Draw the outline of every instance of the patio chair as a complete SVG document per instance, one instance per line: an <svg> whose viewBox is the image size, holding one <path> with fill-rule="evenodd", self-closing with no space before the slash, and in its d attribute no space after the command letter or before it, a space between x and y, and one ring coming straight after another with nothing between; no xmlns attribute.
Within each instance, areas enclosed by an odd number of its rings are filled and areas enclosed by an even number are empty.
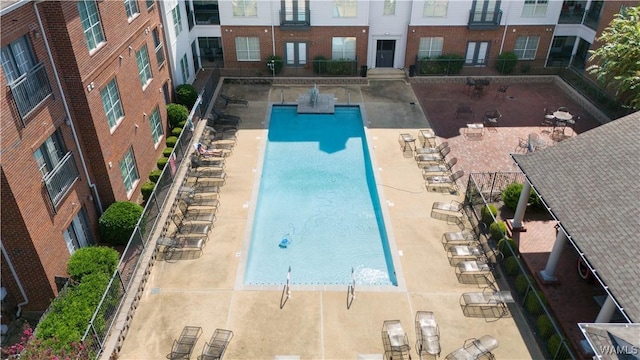
<svg viewBox="0 0 640 360"><path fill-rule="evenodd" d="M188 204L181 199L176 199L175 203L176 205L176 210L182 214L183 220L181 221L188 223L202 223L212 225L216 219L215 214L217 211L217 207L210 209L189 209Z"/></svg>
<svg viewBox="0 0 640 360"><path fill-rule="evenodd" d="M207 146L201 142L198 142L193 145L195 149L195 154L199 157L204 159L208 159L223 158L229 155L230 151L227 149L212 147L211 145Z"/></svg>
<svg viewBox="0 0 640 360"><path fill-rule="evenodd" d="M487 358L491 360L495 359L495 358L491 351L497 348L499 344L497 340L491 336L485 335L478 339L474 338L468 339L464 342L463 346L448 354L445 358L447 360L472 360L484 358Z"/></svg>
<svg viewBox="0 0 640 360"><path fill-rule="evenodd" d="M543 119L540 126L544 126L548 128L546 132L551 133L552 129L552 128L555 124L555 118L553 114L554 113L550 111L546 108L544 108L544 114Z"/></svg>
<svg viewBox="0 0 640 360"><path fill-rule="evenodd" d="M456 192L458 188L456 181L464 175L464 171L460 170L449 176L432 176L425 179L426 184L426 188L429 190L438 191L444 189L448 190L451 192Z"/></svg>
<svg viewBox="0 0 640 360"><path fill-rule="evenodd" d="M225 352L228 345L233 337L233 332L229 330L216 329L213 334L210 340L204 345L202 353L197 359L200 360L219 360L223 358Z"/></svg>
<svg viewBox="0 0 640 360"><path fill-rule="evenodd" d="M421 129L423 130L419 130L419 133L418 137L420 141L421 145L421 147L427 147L428 144L430 148L431 146L435 146L436 135L432 129Z"/></svg>
<svg viewBox="0 0 640 360"><path fill-rule="evenodd" d="M447 162L448 163L431 165L423 168L423 178L426 178L427 176L431 176L436 174L449 173L453 172L453 166L457 164L458 158L454 157Z"/></svg>
<svg viewBox="0 0 640 360"><path fill-rule="evenodd" d="M467 284L488 285L494 282L495 278L493 272L496 266L503 258L503 254L496 250L492 250L485 254L485 259L464 261L458 263L455 270L456 276L459 282L463 284Z"/></svg>
<svg viewBox="0 0 640 360"><path fill-rule="evenodd" d="M211 211L215 210L219 205L219 200L216 195L213 194L210 196L196 194L192 195L186 194L188 195L181 196L179 199L184 202L187 206L189 210L191 210L196 207L201 208L205 208Z"/></svg>
<svg viewBox="0 0 640 360"><path fill-rule="evenodd" d="M480 243L476 243L469 245L455 245L448 247L447 252L447 257L450 265L455 267L459 263L467 261L472 261L476 260L483 261L485 254L484 249Z"/></svg>
<svg viewBox="0 0 640 360"><path fill-rule="evenodd" d="M212 111L213 115L215 115L215 119L214 122L223 123L228 123L238 125L241 121L241 120L240 116L232 115L222 111L221 110L214 107L213 106Z"/></svg>
<svg viewBox="0 0 640 360"><path fill-rule="evenodd" d="M485 127L489 128L493 128L496 132L497 131L498 123L502 115L498 110L493 110L491 111L487 111L485 114Z"/></svg>
<svg viewBox="0 0 640 360"><path fill-rule="evenodd" d="M529 143L529 142L527 139L518 137L518 143L515 149L514 148L514 152L519 153L525 153L530 152Z"/></svg>
<svg viewBox="0 0 640 360"><path fill-rule="evenodd" d="M471 92L474 88L476 84L475 80L471 77L467 77L466 79L465 88L465 92L471 93Z"/></svg>
<svg viewBox="0 0 640 360"><path fill-rule="evenodd" d="M237 143L237 130L231 129L226 129L219 130L213 127L206 126L203 133L203 137L207 137L209 139L214 141L223 140L229 140Z"/></svg>
<svg viewBox="0 0 640 360"><path fill-rule="evenodd" d="M475 234L471 232L467 231L460 231L456 232L444 232L442 239L442 243L445 251L448 251L450 247L456 246L473 245L477 243L477 238Z"/></svg>
<svg viewBox="0 0 640 360"><path fill-rule="evenodd" d="M504 100L506 97L506 93L509 87L509 84L505 84L507 85L501 85L496 91L495 98L502 97L500 98Z"/></svg>
<svg viewBox="0 0 640 360"><path fill-rule="evenodd" d="M222 131L227 132L236 131L238 130L239 122L238 120L234 120L224 119L218 118L215 114L211 114L207 119L206 126L214 129L218 131Z"/></svg>
<svg viewBox="0 0 640 360"><path fill-rule="evenodd" d="M247 100L235 97L236 96L231 96L224 94L220 94L219 96L224 102L226 107L230 104L241 104L247 106L249 104Z"/></svg>
<svg viewBox="0 0 640 360"><path fill-rule="evenodd" d="M416 148L415 143L416 139L410 134L406 133L403 133L399 135L399 139L398 140L400 144L402 152L403 151L404 153L407 149L411 150L413 150Z"/></svg>
<svg viewBox="0 0 640 360"><path fill-rule="evenodd" d="M387 320L383 322L382 334L382 338L384 349L384 355L386 359L410 359L410 348L408 336L403 329L400 320Z"/></svg>
<svg viewBox="0 0 640 360"><path fill-rule="evenodd" d="M426 154L421 154L414 156L418 166L422 168L436 164L442 163L446 161L446 155L450 154L451 149L449 147L445 147L440 153Z"/></svg>
<svg viewBox="0 0 640 360"><path fill-rule="evenodd" d="M171 352L168 359L186 359L190 358L193 348L198 339L202 333L202 328L193 326L185 326L182 331L180 336L178 339L174 340Z"/></svg>
<svg viewBox="0 0 640 360"><path fill-rule="evenodd" d="M430 216L435 219L442 220L446 221L451 224L458 224L461 222L464 215L462 209L463 211L464 205L461 203L454 200L450 202L433 202Z"/></svg>
<svg viewBox="0 0 640 360"><path fill-rule="evenodd" d="M440 344L440 334L438 325L433 312L427 311L416 311L415 328L417 340L416 341L416 351L423 360L425 355L435 359L440 356L441 349Z"/></svg>
<svg viewBox="0 0 640 360"><path fill-rule="evenodd" d="M511 315L507 304L516 302L515 301L510 291L495 291L490 288L486 288L481 292L471 292L463 293L460 298L460 305L464 315L467 317L476 317L488 319L499 319L505 317L510 317Z"/></svg>
<svg viewBox="0 0 640 360"><path fill-rule="evenodd" d="M415 153L417 154L415 155L428 154L432 154L439 153L441 154L444 149L449 147L449 146L448 142L444 142L439 145L435 147L430 147L416 148Z"/></svg>
<svg viewBox="0 0 640 360"><path fill-rule="evenodd" d="M179 237L195 237L202 238L206 241L208 240L209 232L212 227L212 224L207 224L196 222L192 222L186 221L181 211L176 211L171 217L172 222L177 226L174 232L174 236Z"/></svg>

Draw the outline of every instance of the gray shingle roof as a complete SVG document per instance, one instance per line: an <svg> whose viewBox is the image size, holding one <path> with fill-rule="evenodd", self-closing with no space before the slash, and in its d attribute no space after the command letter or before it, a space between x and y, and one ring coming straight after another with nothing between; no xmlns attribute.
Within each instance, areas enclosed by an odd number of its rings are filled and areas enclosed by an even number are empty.
<svg viewBox="0 0 640 360"><path fill-rule="evenodd" d="M603 125L540 151L523 155L513 155L514 159L574 242L628 316L634 323L640 321L640 111Z"/></svg>

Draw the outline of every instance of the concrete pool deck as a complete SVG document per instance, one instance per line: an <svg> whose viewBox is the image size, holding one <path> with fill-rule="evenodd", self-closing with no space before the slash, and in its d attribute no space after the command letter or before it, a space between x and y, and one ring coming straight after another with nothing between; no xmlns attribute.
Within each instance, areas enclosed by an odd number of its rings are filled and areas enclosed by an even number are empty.
<svg viewBox="0 0 640 360"><path fill-rule="evenodd" d="M196 359L216 328L232 330L234 335L224 359L273 359L279 356L297 356L301 359L356 359L359 354L384 354L381 331L384 320L400 320L411 343L411 356L416 357L414 319L416 311L433 311L440 327L442 356L458 348L469 338L491 335L501 344L493 353L499 359L543 358L517 310L513 312L514 317L488 322L480 318L468 318L463 315L459 303L462 292L482 291L477 286L459 284L440 241L444 231L457 231L458 227L429 217L433 201L462 200L463 194L453 195L426 191L421 171L410 154L402 152L398 140L399 133L409 133L418 138L418 129L431 128L410 84L403 81L370 81L368 85L319 85L320 93L333 93L339 103L363 103L368 125L369 146L373 149L379 180L378 189L389 214L386 226L395 241L396 255L406 288L356 288L356 299L347 310L347 288L314 290L293 286L291 298L281 307L282 288L238 290L236 281L242 256L246 251L245 232L250 224L251 197L255 186L255 171L266 131L264 125L269 103L294 102L311 88L307 85L293 86L225 85L225 92L249 100L249 107L230 105L228 111L243 118L233 156L226 160L227 180L220 193L220 205L210 239L201 258L171 262L158 261L153 268L118 359L165 359L184 326L200 326L204 330L190 358Z"/></svg>

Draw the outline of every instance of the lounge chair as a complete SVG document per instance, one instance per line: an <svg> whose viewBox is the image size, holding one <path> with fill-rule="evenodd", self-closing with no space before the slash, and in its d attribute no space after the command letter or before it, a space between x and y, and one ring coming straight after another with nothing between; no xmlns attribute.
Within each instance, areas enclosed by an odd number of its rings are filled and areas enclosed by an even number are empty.
<svg viewBox="0 0 640 360"><path fill-rule="evenodd" d="M195 237L202 238L206 241L208 240L209 232L212 227L212 224L208 224L195 222L186 221L181 211L177 211L170 216L172 221L176 226L174 236L179 237Z"/></svg>
<svg viewBox="0 0 640 360"><path fill-rule="evenodd" d="M437 176L427 177L425 180L426 184L426 188L431 190L436 191L443 189L447 189L451 192L457 191L457 185L456 181L461 178L465 173L461 170L460 170L449 176Z"/></svg>
<svg viewBox="0 0 640 360"><path fill-rule="evenodd" d="M450 247L456 246L473 245L477 243L477 239L475 234L471 232L465 231L461 231L457 232L444 232L442 239L442 243L445 251L448 251Z"/></svg>
<svg viewBox="0 0 640 360"><path fill-rule="evenodd" d="M438 174L445 174L453 172L453 166L457 164L458 159L456 157L452 157L447 163L436 164L424 167L423 170L423 178L426 178L428 176L432 176Z"/></svg>
<svg viewBox="0 0 640 360"><path fill-rule="evenodd" d="M451 224L460 224L463 220L464 215L463 210L464 206L462 203L455 201L449 202L435 202L432 204L432 208L430 216L435 219L442 220L446 221Z"/></svg>
<svg viewBox="0 0 640 360"><path fill-rule="evenodd" d="M228 123L234 123L238 124L242 121L241 120L240 116L232 115L224 112L214 107L213 106L212 111L213 115L215 115L215 121L213 122L223 123L227 122Z"/></svg>
<svg viewBox="0 0 640 360"><path fill-rule="evenodd" d="M198 339L202 333L202 327L185 326L182 331L180 337L174 341L170 355L167 357L170 359L186 359L190 358L193 348Z"/></svg>
<svg viewBox="0 0 640 360"><path fill-rule="evenodd" d="M507 304L516 302L515 301L510 291L495 291L490 288L486 288L481 292L471 292L463 293L460 298L460 305L464 315L467 317L478 317L488 319L499 319L505 317L510 317L511 315Z"/></svg>
<svg viewBox="0 0 640 360"><path fill-rule="evenodd" d="M473 338L465 341L463 346L453 351L444 358L447 360L473 360L483 358L493 359L495 358L491 352L492 350L496 349L499 345L498 341L490 335L485 335L478 339Z"/></svg>
<svg viewBox="0 0 640 360"><path fill-rule="evenodd" d="M416 341L416 351L423 360L425 355L427 355L434 359L440 356L441 349L440 344L440 334L438 325L433 312L427 311L417 311L415 321L415 328L417 340Z"/></svg>
<svg viewBox="0 0 640 360"><path fill-rule="evenodd" d="M398 140L400 144L401 148L401 149L404 153L407 149L411 150L413 150L416 148L415 143L416 139L410 134L406 133L401 133Z"/></svg>
<svg viewBox="0 0 640 360"><path fill-rule="evenodd" d="M486 258L482 259L458 262L455 270L456 276L459 282L465 284L489 285L496 281L493 272L496 265L501 261L503 257L502 253L496 250L492 250L484 254Z"/></svg>
<svg viewBox="0 0 640 360"><path fill-rule="evenodd" d="M457 266L458 263L466 261L471 261L475 260L480 261L486 261L485 250L484 246L481 243L477 242L469 245L456 245L450 246L447 250L447 255L449 262L451 266Z"/></svg>
<svg viewBox="0 0 640 360"><path fill-rule="evenodd" d="M223 358L224 354L229 343L233 337L233 332L229 330L216 329L213 334L210 340L204 345L202 353L197 359L200 360L219 360Z"/></svg>
<svg viewBox="0 0 640 360"><path fill-rule="evenodd" d="M441 153L427 154L419 154L414 157L417 163L418 167L422 168L443 163L446 161L446 155L448 155L451 150L449 147L443 149Z"/></svg>
<svg viewBox="0 0 640 360"><path fill-rule="evenodd" d="M401 324L400 320L387 320L383 322L382 335L382 339L385 353L384 354L385 358L390 359L410 359L410 346L408 337Z"/></svg>
<svg viewBox="0 0 640 360"><path fill-rule="evenodd" d="M419 148L415 149L416 155L427 154L435 154L439 153L441 154L444 149L449 147L449 146L448 142L444 142L439 145L435 147L427 147Z"/></svg>
<svg viewBox="0 0 640 360"><path fill-rule="evenodd" d="M224 102L226 107L230 104L241 104L247 106L249 104L247 100L238 98L234 96L224 95L226 94L220 94L219 96Z"/></svg>
<svg viewBox="0 0 640 360"><path fill-rule="evenodd" d="M217 207L210 209L189 209L188 204L181 199L176 199L175 204L176 210L174 211L179 211L182 215L183 219L182 220L183 223L200 223L207 224L211 226L216 219L215 214L217 210Z"/></svg>
<svg viewBox="0 0 640 360"><path fill-rule="evenodd" d="M436 136L433 130L431 129L424 129L419 131L419 135L418 137L423 148L428 146L429 144L429 147L435 146Z"/></svg>

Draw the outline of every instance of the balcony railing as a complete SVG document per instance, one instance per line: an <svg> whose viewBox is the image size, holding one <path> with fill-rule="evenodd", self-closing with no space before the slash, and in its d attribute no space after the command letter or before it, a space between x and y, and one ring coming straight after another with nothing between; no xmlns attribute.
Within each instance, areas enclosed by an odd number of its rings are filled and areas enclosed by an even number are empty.
<svg viewBox="0 0 640 360"><path fill-rule="evenodd" d="M468 30L494 30L499 28L501 21L502 14L502 10L498 10L494 11L470 11L468 26Z"/></svg>
<svg viewBox="0 0 640 360"><path fill-rule="evenodd" d="M280 10L280 26L291 29L310 29L310 9L306 9L303 11Z"/></svg>
<svg viewBox="0 0 640 360"><path fill-rule="evenodd" d="M73 155L70 150L53 169L43 177L43 181L47 189L48 194L55 209L57 208L61 201L74 184L79 175Z"/></svg>
<svg viewBox="0 0 640 360"><path fill-rule="evenodd" d="M39 63L32 69L20 77L15 81L9 85L17 109L22 120L23 126L27 126L23 119L47 97L52 93L47 73L43 63Z"/></svg>
<svg viewBox="0 0 640 360"><path fill-rule="evenodd" d="M162 66L164 64L165 60L163 48L163 44L161 43L157 45L155 49L156 58L157 58L158 67Z"/></svg>

